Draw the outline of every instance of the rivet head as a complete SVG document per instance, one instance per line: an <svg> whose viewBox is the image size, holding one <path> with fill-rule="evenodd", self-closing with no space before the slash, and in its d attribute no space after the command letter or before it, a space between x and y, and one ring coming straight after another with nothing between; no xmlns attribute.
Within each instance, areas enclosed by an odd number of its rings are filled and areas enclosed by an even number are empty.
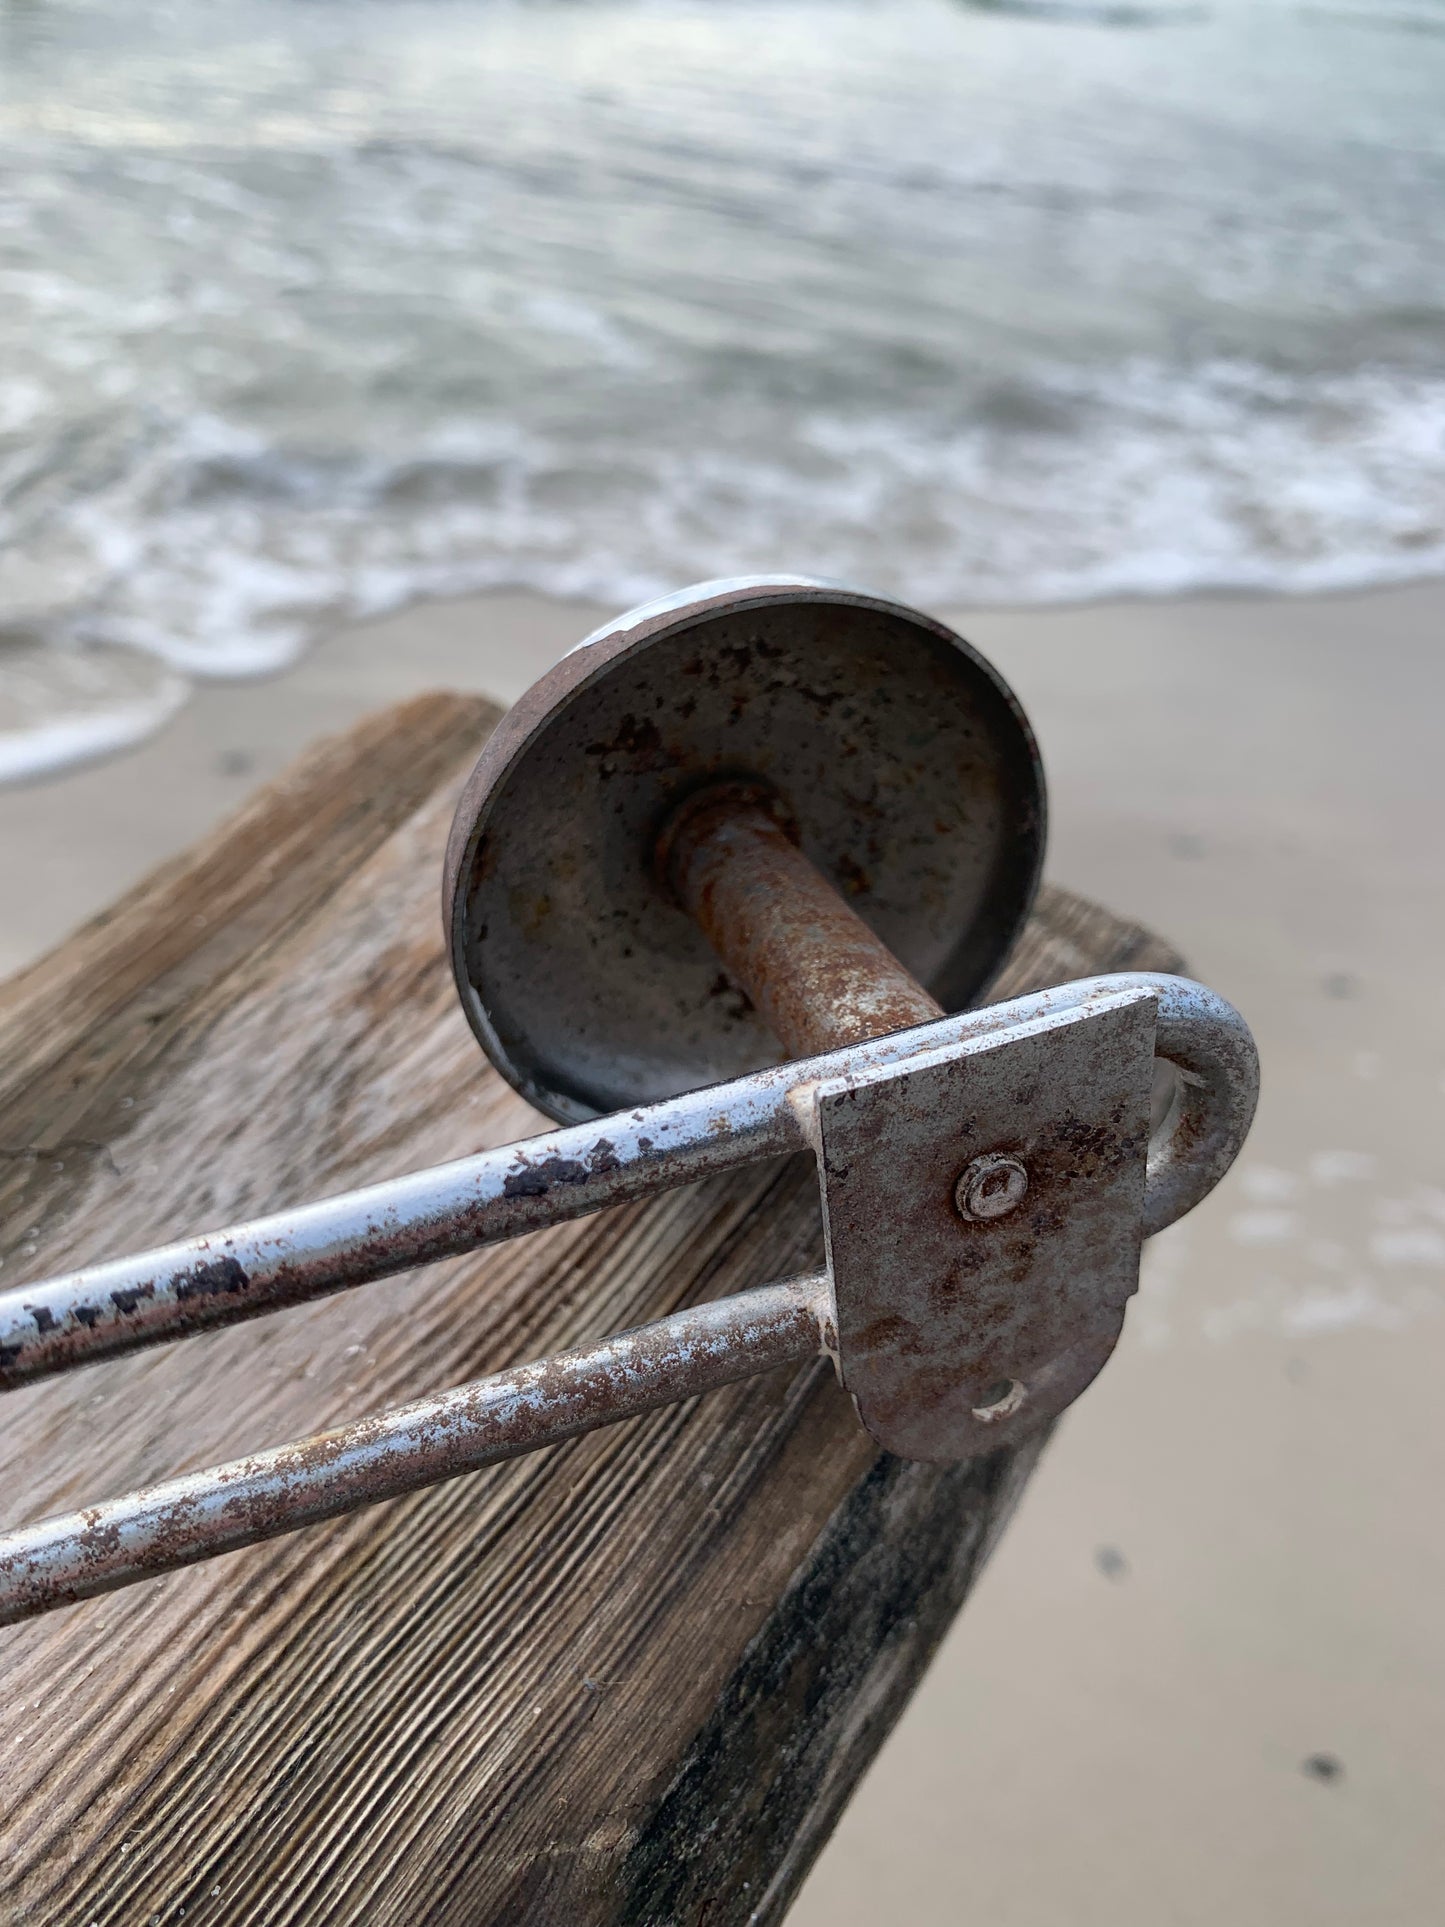
<svg viewBox="0 0 1445 1927"><path fill-rule="evenodd" d="M974 1158L965 1169L955 1186L955 1202L961 1217L971 1222L985 1222L1003 1217L1015 1210L1027 1194L1029 1180L1026 1168L1020 1160L1007 1154L993 1153Z"/></svg>

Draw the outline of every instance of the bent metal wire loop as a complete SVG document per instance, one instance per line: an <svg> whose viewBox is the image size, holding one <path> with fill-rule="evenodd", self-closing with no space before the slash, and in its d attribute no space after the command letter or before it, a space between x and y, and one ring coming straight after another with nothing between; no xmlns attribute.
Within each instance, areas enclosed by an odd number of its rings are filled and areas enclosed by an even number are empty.
<svg viewBox="0 0 1445 1927"><path fill-rule="evenodd" d="M808 1091L819 1084L1007 1033L1138 990L1156 998L1156 1056L1176 1069L1175 1098L1149 1145L1142 1231L1149 1237L1193 1208L1229 1166L1252 1120L1259 1071L1252 1038L1240 1015L1220 997L1185 978L1135 973L1089 978L540 1137L0 1295L0 1389L349 1288L754 1161L813 1148L806 1129ZM828 1276L761 1286L540 1362L524 1365L298 1442L0 1535L0 1625L384 1499L836 1346Z"/></svg>

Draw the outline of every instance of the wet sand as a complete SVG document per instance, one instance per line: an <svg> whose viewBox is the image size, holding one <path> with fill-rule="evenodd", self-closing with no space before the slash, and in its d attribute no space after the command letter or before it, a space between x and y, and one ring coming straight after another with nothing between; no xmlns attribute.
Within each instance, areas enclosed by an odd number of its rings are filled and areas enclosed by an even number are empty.
<svg viewBox="0 0 1445 1927"><path fill-rule="evenodd" d="M985 1919L997 1927L1419 1927L1439 1914L1445 1843L1439 1823L1445 1548L1437 1498L1445 1479L1445 991L1445 758L1441 749L1445 586L1431 584L1344 598L1197 600L952 616L1014 682L1039 731L1052 787L1051 875L1163 931L1254 1023L1266 1069L1260 1119L1240 1166L1200 1212L1153 1244L1120 1355L1067 1420L977 1593L816 1868L791 1918L800 1927L959 1927ZM314 736L421 687L479 687L508 700L606 612L521 595L428 606L335 635L284 680L203 689L159 738L123 758L0 794L0 970L19 967L217 819Z"/></svg>

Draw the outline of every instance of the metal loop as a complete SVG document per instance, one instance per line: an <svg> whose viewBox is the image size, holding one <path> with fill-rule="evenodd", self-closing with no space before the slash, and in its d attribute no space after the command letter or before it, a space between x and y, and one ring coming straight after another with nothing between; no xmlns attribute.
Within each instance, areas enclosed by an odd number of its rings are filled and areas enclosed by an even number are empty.
<svg viewBox="0 0 1445 1927"><path fill-rule="evenodd" d="M1222 998L1198 983L1176 976L1131 972L1127 981L1151 985L1158 993L1156 1057L1173 1066L1177 1074L1176 1092L1168 1112L1150 1140L1142 1232L1149 1238L1182 1217L1207 1195L1231 1165L1249 1129L1258 1098L1259 1058L1253 1038L1241 1015Z"/></svg>

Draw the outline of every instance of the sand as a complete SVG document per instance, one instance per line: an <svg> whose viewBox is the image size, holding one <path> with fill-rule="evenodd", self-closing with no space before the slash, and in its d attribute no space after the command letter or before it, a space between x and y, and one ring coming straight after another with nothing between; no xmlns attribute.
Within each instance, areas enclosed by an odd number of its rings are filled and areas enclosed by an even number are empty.
<svg viewBox="0 0 1445 1927"><path fill-rule="evenodd" d="M1440 1916L1445 1834L1440 1825L1445 1573L1438 1495L1445 1480L1445 1179L1439 1153L1445 1116L1443 587L1424 585L1326 600L1206 599L952 617L1011 677L1037 725L1052 783L1051 874L1168 934L1255 1025L1267 1080L1259 1120L1241 1164L1204 1208L1153 1245L1120 1354L1066 1421L983 1583L819 1862L792 1916L798 1927L1219 1927L1418 1927ZM313 737L405 692L443 684L511 696L594 623L598 611L519 596L426 607L336 635L284 680L203 690L160 738L124 758L0 795L1 969L22 963L212 822Z"/></svg>

